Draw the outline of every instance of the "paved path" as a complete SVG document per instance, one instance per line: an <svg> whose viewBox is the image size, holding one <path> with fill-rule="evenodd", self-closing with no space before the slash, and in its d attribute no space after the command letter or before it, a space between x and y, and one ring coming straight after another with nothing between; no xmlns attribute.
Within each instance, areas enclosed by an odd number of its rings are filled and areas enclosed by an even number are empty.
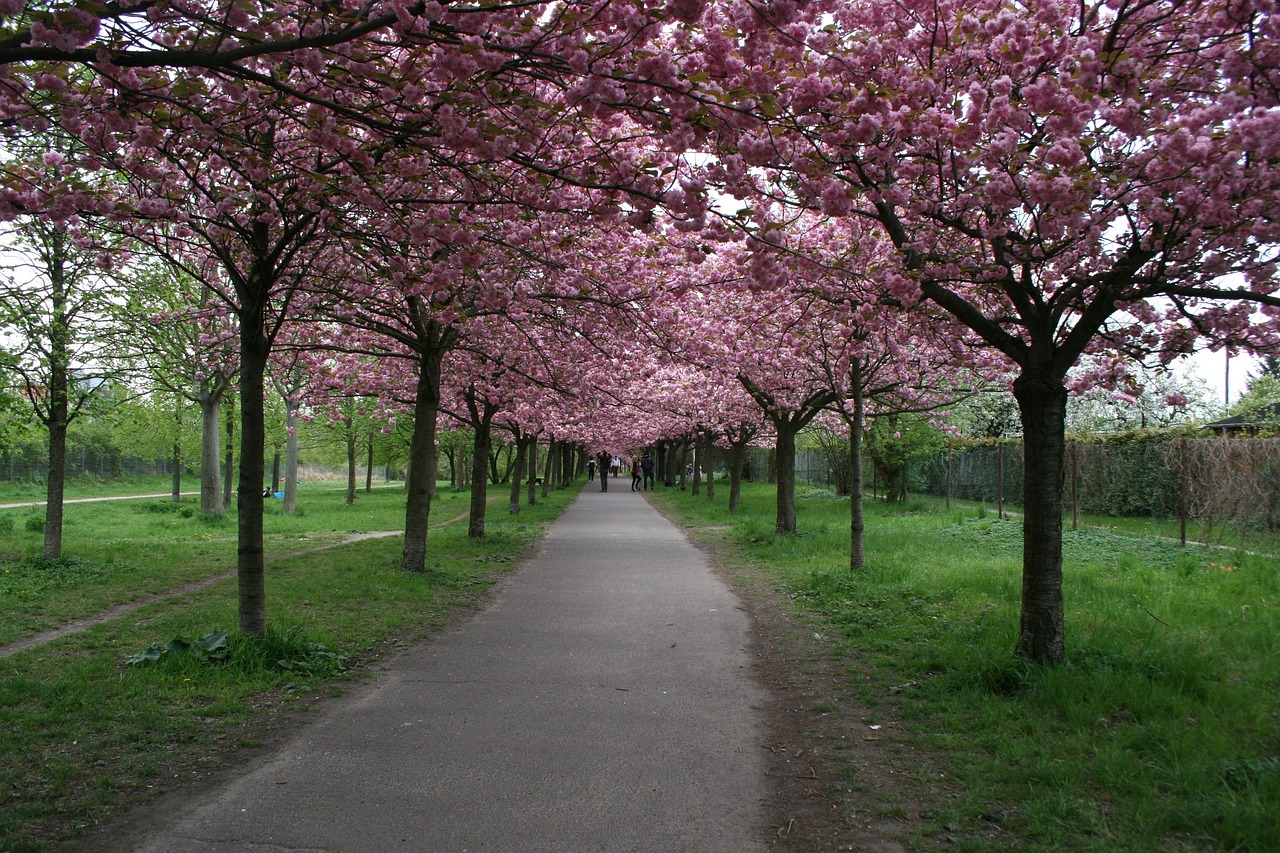
<svg viewBox="0 0 1280 853"><path fill-rule="evenodd" d="M107 496L64 499L63 504L69 504L126 500L172 498L172 492L162 494ZM47 500L38 500L25 502L0 504L0 510L7 509L43 506L47 505ZM180 495L185 496L198 495L200 492L181 492Z"/></svg>
<svg viewBox="0 0 1280 853"><path fill-rule="evenodd" d="M174 815L163 829L90 841L93 849L197 853L233 851L450 851L725 853L765 850L763 802L768 793L763 752L765 691L752 679L747 617L732 594L678 530L626 487L600 494L592 483L554 526L536 556L498 589L488 607L460 628L400 656L385 674L236 779Z"/></svg>

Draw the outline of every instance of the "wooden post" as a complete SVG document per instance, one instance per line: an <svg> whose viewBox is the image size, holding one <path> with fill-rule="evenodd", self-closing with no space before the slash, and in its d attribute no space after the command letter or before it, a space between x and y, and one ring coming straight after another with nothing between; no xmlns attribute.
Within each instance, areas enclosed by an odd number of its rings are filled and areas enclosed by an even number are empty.
<svg viewBox="0 0 1280 853"><path fill-rule="evenodd" d="M1070 443L1071 489L1072 519L1072 530L1078 530L1078 471L1077 442Z"/></svg>
<svg viewBox="0 0 1280 853"><path fill-rule="evenodd" d="M1179 442L1180 446L1179 472L1180 478L1179 512L1180 522L1180 544L1185 548L1188 514L1188 475L1187 452L1187 437L1182 437Z"/></svg>
<svg viewBox="0 0 1280 853"><path fill-rule="evenodd" d="M1005 500L1004 485L1005 463L1005 446L1002 444L998 446L998 518L1004 520L1004 504Z"/></svg>
<svg viewBox="0 0 1280 853"><path fill-rule="evenodd" d="M953 451L948 449L946 464L947 464L946 475L946 499L945 506L948 511L951 507L952 487L952 480L953 472L952 468L953 458Z"/></svg>

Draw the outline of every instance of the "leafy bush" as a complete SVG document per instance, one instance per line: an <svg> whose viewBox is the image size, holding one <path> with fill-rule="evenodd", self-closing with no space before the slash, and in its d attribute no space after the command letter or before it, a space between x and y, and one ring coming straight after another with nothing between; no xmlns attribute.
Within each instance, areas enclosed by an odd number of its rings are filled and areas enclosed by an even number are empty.
<svg viewBox="0 0 1280 853"><path fill-rule="evenodd" d="M16 523L13 517L9 516L0 516L0 533L12 533L15 529Z"/></svg>
<svg viewBox="0 0 1280 853"><path fill-rule="evenodd" d="M162 644L156 643L137 653L126 658L126 665L133 667L156 664L174 667L183 673L195 668L214 666L230 670L229 674L259 675L268 672L284 673L305 678L317 678L331 675L345 670L345 657L333 651L323 643L310 639L302 628L269 626L264 636L239 632L232 634L225 630L215 630L193 639L179 635Z"/></svg>
<svg viewBox="0 0 1280 853"><path fill-rule="evenodd" d="M65 558L54 558L32 557L6 566L0 577L0 598L8 596L25 599L35 598L52 589L66 587L98 578L113 571L114 567L103 563Z"/></svg>
<svg viewBox="0 0 1280 853"><path fill-rule="evenodd" d="M179 503L171 501L149 501L135 504L137 512L148 514L166 514L177 513L184 508L188 508Z"/></svg>
<svg viewBox="0 0 1280 853"><path fill-rule="evenodd" d="M45 530L45 520L44 516L38 515L34 515L27 518L24 525L27 531L35 533L43 533Z"/></svg>

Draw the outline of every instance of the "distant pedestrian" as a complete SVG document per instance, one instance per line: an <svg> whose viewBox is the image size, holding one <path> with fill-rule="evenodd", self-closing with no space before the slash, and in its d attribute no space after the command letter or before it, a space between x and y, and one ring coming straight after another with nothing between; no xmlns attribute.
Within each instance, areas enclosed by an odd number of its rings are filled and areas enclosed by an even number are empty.
<svg viewBox="0 0 1280 853"><path fill-rule="evenodd" d="M642 491L642 480L641 461L639 457L632 456L630 465L631 471L631 491Z"/></svg>
<svg viewBox="0 0 1280 853"><path fill-rule="evenodd" d="M611 455L605 452L600 452L597 457L600 473L601 489L602 493L608 490L609 471L611 460Z"/></svg>
<svg viewBox="0 0 1280 853"><path fill-rule="evenodd" d="M622 463L620 458L614 456L611 461L611 468L612 474L615 478L619 475Z"/></svg>
<svg viewBox="0 0 1280 853"><path fill-rule="evenodd" d="M655 486L655 465L654 460L651 454L646 452L643 456L640 462L643 480L642 487L643 490L652 490Z"/></svg>
<svg viewBox="0 0 1280 853"><path fill-rule="evenodd" d="M587 466L587 470L589 482L593 482L594 480L597 463L594 456L588 459Z"/></svg>

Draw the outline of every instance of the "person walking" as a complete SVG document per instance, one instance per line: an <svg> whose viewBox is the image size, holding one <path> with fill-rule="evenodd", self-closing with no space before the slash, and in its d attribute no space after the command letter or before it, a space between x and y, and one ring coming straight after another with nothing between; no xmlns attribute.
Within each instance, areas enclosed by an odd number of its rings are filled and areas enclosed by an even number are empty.
<svg viewBox="0 0 1280 853"><path fill-rule="evenodd" d="M655 486L655 463L651 453L645 452L640 462L640 466L642 470L642 490L652 490Z"/></svg>
<svg viewBox="0 0 1280 853"><path fill-rule="evenodd" d="M589 482L593 482L595 477L595 472L597 465L596 458L593 456L588 459L587 468L588 478Z"/></svg>
<svg viewBox="0 0 1280 853"><path fill-rule="evenodd" d="M631 491L642 491L642 476L641 459L633 455L630 461L631 479Z"/></svg>
<svg viewBox="0 0 1280 853"><path fill-rule="evenodd" d="M600 491L604 492L608 490L609 472L612 458L610 454L606 452L600 452L597 457L600 473L601 487Z"/></svg>

